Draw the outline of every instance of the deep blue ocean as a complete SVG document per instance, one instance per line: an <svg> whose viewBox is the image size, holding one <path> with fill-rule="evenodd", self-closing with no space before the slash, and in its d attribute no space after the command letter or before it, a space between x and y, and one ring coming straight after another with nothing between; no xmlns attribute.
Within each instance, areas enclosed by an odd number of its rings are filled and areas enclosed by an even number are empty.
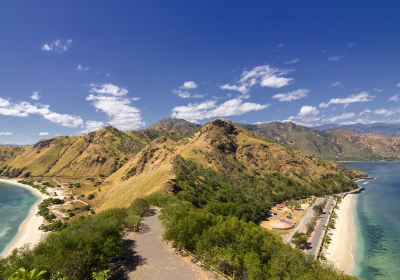
<svg viewBox="0 0 400 280"><path fill-rule="evenodd" d="M357 248L355 256L356 264L354 274L363 279L400 279L400 162L376 162L364 163L359 162L355 163L345 163L344 165L364 171L375 178L374 180L368 180L357 183L366 190L358 195L357 204L355 214L358 229L357 236Z"/></svg>
<svg viewBox="0 0 400 280"><path fill-rule="evenodd" d="M3 250L12 239L17 234L19 226L26 217L32 205L36 202L36 198L30 191L23 188L12 186L2 182L0 182L0 252L4 251Z"/></svg>

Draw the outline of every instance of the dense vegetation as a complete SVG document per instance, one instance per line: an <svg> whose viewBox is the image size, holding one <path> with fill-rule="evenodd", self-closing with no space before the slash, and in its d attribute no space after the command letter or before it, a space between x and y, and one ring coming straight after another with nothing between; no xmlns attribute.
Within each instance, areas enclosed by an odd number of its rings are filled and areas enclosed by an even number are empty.
<svg viewBox="0 0 400 280"><path fill-rule="evenodd" d="M164 239L173 241L177 248L189 250L202 262L235 279L353 279L350 277L339 274L331 267L322 264L298 250L283 244L280 238L261 228L257 224L264 216L273 204L288 199L303 198L313 194L321 195L342 190L335 181L341 178L325 178L324 183L316 182L306 185L299 184L282 175L274 174L262 176L222 174L203 168L196 164L178 157L176 161L177 175L173 189L175 196L157 193L146 198L137 199L128 209L113 209L94 215L78 219L65 228L51 234L33 250L23 249L16 251L9 257L0 261L0 279L8 279L22 268L28 270L47 271L39 279L92 279L94 273L101 273L107 269L116 270L115 261L123 251L122 234L124 229L137 230L142 216L146 213L151 203L163 207L161 218L165 229Z"/></svg>
<svg viewBox="0 0 400 280"><path fill-rule="evenodd" d="M175 188L177 195L169 199L153 196L153 204L156 200L163 208L161 219L166 229L164 238L173 241L177 247L191 251L198 259L235 279L352 279L347 276L338 274L333 268L322 264L298 250L283 244L280 238L262 229L254 222L258 222L268 210L272 203L285 199L302 197L314 193L334 191L325 186L319 185L304 187L295 184L288 179L276 174L266 177L259 178L252 176L245 176L241 178L232 178L204 169L193 163L179 158L177 162L178 174L176 181Z"/></svg>
<svg viewBox="0 0 400 280"><path fill-rule="evenodd" d="M123 229L128 228L136 229L140 221L140 215L142 215L148 210L149 206L147 202L139 199L132 204L132 207L125 209L114 209L103 212L99 214L79 219L60 231L49 234L47 238L32 250L26 248L14 251L8 258L0 260L0 279L8 279L22 268L28 270L46 271L47 272L38 279L52 279L75 280L92 279L94 271L100 273L112 266L113 260L122 252L123 248L121 241Z"/></svg>

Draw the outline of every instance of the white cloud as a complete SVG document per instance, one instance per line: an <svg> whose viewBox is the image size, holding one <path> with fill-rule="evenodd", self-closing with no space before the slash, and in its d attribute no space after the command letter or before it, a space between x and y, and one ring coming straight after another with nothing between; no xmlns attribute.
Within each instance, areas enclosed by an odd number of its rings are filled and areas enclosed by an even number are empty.
<svg viewBox="0 0 400 280"><path fill-rule="evenodd" d="M336 55L338 56L332 56L328 57L328 61L333 62L337 62L343 59L345 56L341 55L343 56Z"/></svg>
<svg viewBox="0 0 400 280"><path fill-rule="evenodd" d="M260 104L249 102L243 102L243 100L239 98L235 98L222 102L224 103L217 104L216 100L210 100L200 103L190 103L184 106L177 106L172 109L172 116L178 118L182 118L188 121L195 122L206 119L224 117L241 115L249 112L262 110L267 108L270 105L266 104Z"/></svg>
<svg viewBox="0 0 400 280"><path fill-rule="evenodd" d="M285 45L282 43L280 43L276 46L279 48L283 47Z"/></svg>
<svg viewBox="0 0 400 280"><path fill-rule="evenodd" d="M337 123L339 121L347 120L354 117L356 114L352 112L347 112L349 113L344 113L340 115L328 118L329 119L323 120L328 122L331 123Z"/></svg>
<svg viewBox="0 0 400 280"><path fill-rule="evenodd" d="M294 64L300 61L301 59L300 58L296 58L288 61L285 61L284 64Z"/></svg>
<svg viewBox="0 0 400 280"><path fill-rule="evenodd" d="M81 132L83 133L87 133L98 130L105 126L104 122L91 120L87 120L85 124L85 129Z"/></svg>
<svg viewBox="0 0 400 280"><path fill-rule="evenodd" d="M140 128L145 124L141 116L141 110L131 105L132 101L138 100L138 98L127 98L128 89L109 83L100 85L92 84L89 90L90 94L85 98L93 103L92 104L96 109L105 113L109 118L109 123L114 126L122 130L127 130Z"/></svg>
<svg viewBox="0 0 400 280"><path fill-rule="evenodd" d="M341 98L333 98L328 101L328 103L322 103L318 106L321 108L326 108L330 106L331 105L335 105L342 104L347 106L348 105L352 103L357 103L368 102L373 100L374 96L372 96L367 92L364 91L357 94L353 94L348 96L349 97Z"/></svg>
<svg viewBox="0 0 400 280"><path fill-rule="evenodd" d="M49 135L49 132L41 132L37 135L41 136L45 136Z"/></svg>
<svg viewBox="0 0 400 280"><path fill-rule="evenodd" d="M180 89L172 91L180 97L184 99L195 98L202 98L206 96L205 94L198 94L192 93L186 90L182 90Z"/></svg>
<svg viewBox="0 0 400 280"><path fill-rule="evenodd" d="M187 81L183 83L182 86L180 86L181 89L188 90L196 89L199 86L195 83L197 82L191 81Z"/></svg>
<svg viewBox="0 0 400 280"><path fill-rule="evenodd" d="M80 72L84 72L89 71L90 67L89 69L89 66L84 66L80 64L78 64L76 68L76 71Z"/></svg>
<svg viewBox="0 0 400 280"><path fill-rule="evenodd" d="M347 48L349 49L354 47L355 45L355 43L353 42L347 42L346 45Z"/></svg>
<svg viewBox="0 0 400 280"><path fill-rule="evenodd" d="M13 135L13 133L8 131L4 132L0 132L0 136L9 136Z"/></svg>
<svg viewBox="0 0 400 280"><path fill-rule="evenodd" d="M316 107L312 106L305 105L307 106L302 106L298 114L299 117L303 119L315 119L319 115L319 111Z"/></svg>
<svg viewBox="0 0 400 280"><path fill-rule="evenodd" d="M279 88L289 85L293 78L283 77L289 72L288 70L275 68L268 65L263 65L254 67L250 70L244 70L241 74L240 79L233 84L225 84L220 86L220 89L225 90L237 91L243 94L248 93L251 88L257 85L262 87Z"/></svg>
<svg viewBox="0 0 400 280"><path fill-rule="evenodd" d="M335 87L342 86L342 83L338 81L333 83L332 82L331 87Z"/></svg>
<svg viewBox="0 0 400 280"><path fill-rule="evenodd" d="M33 91L31 97L31 99L36 101L40 99L40 95L38 91Z"/></svg>
<svg viewBox="0 0 400 280"><path fill-rule="evenodd" d="M394 114L398 112L390 110L384 108L380 108L380 109L373 110L372 112L377 115L385 116L385 117L394 115Z"/></svg>
<svg viewBox="0 0 400 280"><path fill-rule="evenodd" d="M104 95L115 96L120 97L124 96L128 94L128 90L126 88L120 87L116 85L109 83L105 83L107 84L95 85L97 84L92 84L90 85L91 87L89 91L90 93Z"/></svg>
<svg viewBox="0 0 400 280"><path fill-rule="evenodd" d="M71 39L65 40L58 39L52 42L43 44L41 48L42 51L49 52L63 53L67 51L70 47L72 43L72 41Z"/></svg>
<svg viewBox="0 0 400 280"><path fill-rule="evenodd" d="M206 96L205 94L198 94L191 92L193 90L197 88L199 86L193 81L186 81L188 82L184 82L178 89L173 90L173 92L181 98L187 99L192 98L202 98Z"/></svg>
<svg viewBox="0 0 400 280"><path fill-rule="evenodd" d="M399 84L398 82L396 86L399 87L400 87L400 81Z"/></svg>
<svg viewBox="0 0 400 280"><path fill-rule="evenodd" d="M55 112L51 111L49 105L33 105L30 103L25 101L17 103L13 103L6 99L0 98L0 115L19 117L27 117L31 115L38 115L49 121L63 126L70 127L78 127L82 125L83 121L81 117L67 114L62 114Z"/></svg>
<svg viewBox="0 0 400 280"><path fill-rule="evenodd" d="M398 102L400 101L400 95L398 94L394 95L389 98L389 101Z"/></svg>
<svg viewBox="0 0 400 280"><path fill-rule="evenodd" d="M307 89L299 89L297 90L285 93L279 93L272 96L273 99L276 99L281 102L289 102L301 99L307 96L309 92L309 90Z"/></svg>

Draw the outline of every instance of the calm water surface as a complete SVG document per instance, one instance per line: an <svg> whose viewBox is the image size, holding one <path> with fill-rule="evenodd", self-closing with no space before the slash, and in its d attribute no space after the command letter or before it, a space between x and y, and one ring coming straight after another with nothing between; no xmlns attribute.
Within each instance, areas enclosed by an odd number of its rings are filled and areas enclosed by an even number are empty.
<svg viewBox="0 0 400 280"><path fill-rule="evenodd" d="M364 187L366 190L358 196L357 206L355 214L358 228L358 242L357 246L355 274L363 279L400 279L400 162L373 162L369 163L345 163L346 166L356 168L364 171L376 179L360 182L359 185Z"/></svg>
<svg viewBox="0 0 400 280"><path fill-rule="evenodd" d="M7 183L0 182L0 252L4 251L3 250L12 239L17 234L19 226L26 217L29 212L29 210L36 200L36 197L28 190L6 184Z"/></svg>

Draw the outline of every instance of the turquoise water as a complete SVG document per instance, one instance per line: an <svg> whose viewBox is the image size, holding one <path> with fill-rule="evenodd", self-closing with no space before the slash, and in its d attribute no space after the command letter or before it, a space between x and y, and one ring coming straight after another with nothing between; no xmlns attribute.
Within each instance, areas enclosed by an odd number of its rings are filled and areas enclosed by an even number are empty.
<svg viewBox="0 0 400 280"><path fill-rule="evenodd" d="M0 182L0 252L4 251L3 250L12 239L17 234L19 226L26 217L32 205L36 202L36 198L30 191L23 188L12 186L2 182Z"/></svg>
<svg viewBox="0 0 400 280"><path fill-rule="evenodd" d="M373 162L369 163L345 163L346 166L356 168L364 171L376 179L358 183L367 190L358 195L355 217L358 229L357 238L358 242L355 256L356 260L355 275L363 279L400 279L400 163L380 162Z"/></svg>

